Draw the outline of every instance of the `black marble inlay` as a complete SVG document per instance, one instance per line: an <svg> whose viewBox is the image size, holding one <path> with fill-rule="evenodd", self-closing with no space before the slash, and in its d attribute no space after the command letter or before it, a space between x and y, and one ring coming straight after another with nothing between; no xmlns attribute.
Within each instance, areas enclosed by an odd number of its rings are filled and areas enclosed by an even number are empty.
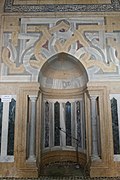
<svg viewBox="0 0 120 180"><path fill-rule="evenodd" d="M82 142L82 138L81 125L81 112L80 105L80 101L77 101L76 104L76 108L77 122L77 132L78 146L81 147L82 147L82 143L80 142Z"/></svg>
<svg viewBox="0 0 120 180"><path fill-rule="evenodd" d="M65 118L66 132L66 146L72 146L72 142L71 131L71 103L69 102L66 103L65 112Z"/></svg>
<svg viewBox="0 0 120 180"><path fill-rule="evenodd" d="M8 143L7 154L9 155L13 155L14 153L14 132L15 120L15 116L16 102L14 99L12 99L9 105L9 119L8 134Z"/></svg>
<svg viewBox="0 0 120 180"><path fill-rule="evenodd" d="M0 154L1 152L1 140L2 128L2 122L3 110L3 101L2 103L0 98Z"/></svg>
<svg viewBox="0 0 120 180"><path fill-rule="evenodd" d="M111 108L112 118L112 122L113 136L114 151L114 154L120 154L120 150L119 137L120 139L119 135L119 131L118 118L117 104L117 100L114 98L112 98L111 101Z"/></svg>
<svg viewBox="0 0 120 180"><path fill-rule="evenodd" d="M35 12L33 13L38 12L105 12L120 11L120 0L111 0L111 4L49 4L31 5L25 4L27 5L15 5L13 4L14 0L5 0L4 8L4 12L10 12L8 13L19 12L26 12L24 13Z"/></svg>
<svg viewBox="0 0 120 180"><path fill-rule="evenodd" d="M45 102L45 147L49 147L49 128L50 125L49 122L50 124L49 120L50 122L49 115L49 103L47 102Z"/></svg>
<svg viewBox="0 0 120 180"><path fill-rule="evenodd" d="M56 146L60 146L60 129L59 131L60 124L60 105L57 101L54 105L54 133L55 131L54 136L54 145Z"/></svg>

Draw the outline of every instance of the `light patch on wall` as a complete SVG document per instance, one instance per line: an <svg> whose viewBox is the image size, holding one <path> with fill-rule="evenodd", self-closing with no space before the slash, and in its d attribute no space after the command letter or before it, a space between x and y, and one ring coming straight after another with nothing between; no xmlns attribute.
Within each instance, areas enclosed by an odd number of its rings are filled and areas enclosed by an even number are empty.
<svg viewBox="0 0 120 180"><path fill-rule="evenodd" d="M14 3L12 4L16 5L29 4L29 5L36 4L111 4L111 0L71 0L73 1L69 0L33 0L35 1L31 0L14 0Z"/></svg>

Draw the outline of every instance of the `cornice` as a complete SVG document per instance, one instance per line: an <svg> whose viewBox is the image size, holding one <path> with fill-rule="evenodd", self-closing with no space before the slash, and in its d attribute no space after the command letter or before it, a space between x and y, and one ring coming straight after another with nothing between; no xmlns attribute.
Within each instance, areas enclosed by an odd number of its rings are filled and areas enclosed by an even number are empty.
<svg viewBox="0 0 120 180"><path fill-rule="evenodd" d="M4 8L4 12L9 13L17 13L15 12L22 13L27 13L48 12L119 12L120 10L120 0L111 0L111 3L107 4L56 4L38 4L40 5L34 4L28 4L18 5L14 4L14 0L5 0Z"/></svg>

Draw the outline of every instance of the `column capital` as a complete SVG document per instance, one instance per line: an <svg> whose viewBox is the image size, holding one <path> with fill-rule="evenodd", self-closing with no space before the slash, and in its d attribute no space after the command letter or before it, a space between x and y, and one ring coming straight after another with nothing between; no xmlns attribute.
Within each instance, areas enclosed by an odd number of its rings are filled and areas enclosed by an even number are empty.
<svg viewBox="0 0 120 180"><path fill-rule="evenodd" d="M90 100L92 101L96 101L96 100L98 96L96 95L90 95Z"/></svg>
<svg viewBox="0 0 120 180"><path fill-rule="evenodd" d="M33 102L35 102L36 101L38 96L36 95L29 95L30 100Z"/></svg>

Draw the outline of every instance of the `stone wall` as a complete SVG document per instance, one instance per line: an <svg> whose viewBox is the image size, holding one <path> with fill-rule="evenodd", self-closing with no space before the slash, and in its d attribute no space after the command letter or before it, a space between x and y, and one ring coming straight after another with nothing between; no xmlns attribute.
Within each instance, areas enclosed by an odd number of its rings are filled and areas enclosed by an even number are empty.
<svg viewBox="0 0 120 180"><path fill-rule="evenodd" d="M40 171L39 169L41 161L42 145L41 132L43 128L41 125L42 115L42 102L43 96L52 98L79 97L84 93L86 124L86 161L90 163L89 170L91 177L115 177L120 176L120 161L119 155L114 156L113 141L112 122L110 97L119 97L120 93L120 20L120 4L118 0L100 1L81 1L81 3L74 1L66 3L66 1L56 1L53 5L53 1L45 0L46 5L43 4L43 1L33 1L1 0L0 3L0 103L9 105L10 97L16 96L16 108L14 142L14 159L11 163L8 155L1 157L0 167L0 177L38 177ZM80 63L84 68L88 77L88 81L84 89L70 89L65 87L57 91L54 89L41 89L40 74L42 68L47 62L48 64L58 55L64 55L69 59ZM97 97L97 101L99 109L100 123L100 143L101 151L97 158L93 157L95 151L94 147L98 148L94 134L94 131L97 125L95 113L91 107L91 101L94 109ZM5 107L3 107L4 113L4 117L8 120L6 114L9 115L9 112L5 113ZM35 127L34 120L36 120L36 130ZM30 134L28 138L28 130ZM93 125L91 128L91 121ZM36 149L32 146L36 146ZM6 128L4 128L7 133Z"/></svg>

